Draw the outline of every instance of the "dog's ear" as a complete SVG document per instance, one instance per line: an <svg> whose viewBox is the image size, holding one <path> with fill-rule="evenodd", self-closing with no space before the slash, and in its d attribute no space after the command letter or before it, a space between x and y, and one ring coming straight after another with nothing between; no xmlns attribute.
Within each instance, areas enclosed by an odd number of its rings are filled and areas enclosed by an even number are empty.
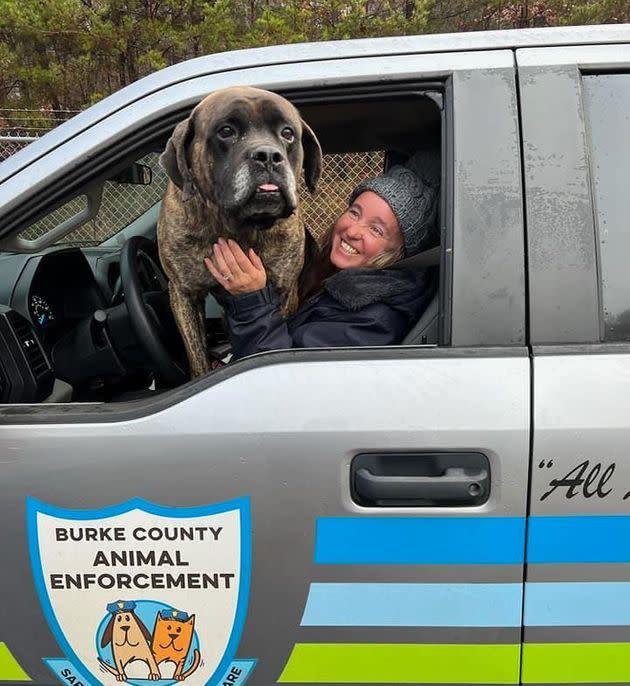
<svg viewBox="0 0 630 686"><path fill-rule="evenodd" d="M113 613L106 627L101 640L101 648L106 647L112 641L112 637L115 618L115 614L114 616Z"/></svg>
<svg viewBox="0 0 630 686"><path fill-rule="evenodd" d="M188 200L193 196L194 184L187 154L188 145L194 134L194 110L189 117L177 125L168 141L165 149L159 159L160 166L164 169L169 177L182 192L183 200Z"/></svg>
<svg viewBox="0 0 630 686"><path fill-rule="evenodd" d="M313 130L301 119L302 127L302 145L304 156L303 168L306 185L310 192L314 193L320 178L322 170L322 152L320 144Z"/></svg>
<svg viewBox="0 0 630 686"><path fill-rule="evenodd" d="M147 628L137 615L136 616L134 612L134 617L137 623L138 627L143 635L148 644L151 642L151 634Z"/></svg>

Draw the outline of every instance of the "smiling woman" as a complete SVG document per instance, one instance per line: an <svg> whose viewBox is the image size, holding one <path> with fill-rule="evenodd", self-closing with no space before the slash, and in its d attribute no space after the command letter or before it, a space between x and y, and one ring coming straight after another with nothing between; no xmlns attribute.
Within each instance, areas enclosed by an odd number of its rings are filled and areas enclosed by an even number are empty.
<svg viewBox="0 0 630 686"><path fill-rule="evenodd" d="M355 345L390 345L399 343L424 310L435 290L434 278L430 272L399 268L387 269L404 257L412 257L436 240L435 227L440 175L439 154L435 148L418 150L405 165L396 165L380 176L362 182L351 193L349 206L337 220L325 240L322 248L307 263L302 275L299 310L286 320L282 318L278 299L273 287L267 283L265 267L258 254L250 249L246 254L234 240L220 240L213 246L213 254L205 260L208 270L228 294L228 319L233 354L236 358L262 351L300 347L334 347Z"/></svg>
<svg viewBox="0 0 630 686"><path fill-rule="evenodd" d="M331 246L329 258L332 265L338 269L369 266L373 266L378 257L392 263L404 255L403 239L398 220L389 204L383 199L372 191L364 191L357 196L347 210L338 220L334 226L331 238Z"/></svg>

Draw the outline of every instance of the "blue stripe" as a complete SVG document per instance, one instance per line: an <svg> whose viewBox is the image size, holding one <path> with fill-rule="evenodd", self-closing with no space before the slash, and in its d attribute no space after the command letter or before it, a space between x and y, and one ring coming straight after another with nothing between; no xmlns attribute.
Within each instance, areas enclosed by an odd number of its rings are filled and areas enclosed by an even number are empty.
<svg viewBox="0 0 630 686"><path fill-rule="evenodd" d="M393 626L416 627L426 626L445 627L516 627L521 625L522 585L510 583L501 584L361 583L312 583L301 623L304 626Z"/></svg>
<svg viewBox="0 0 630 686"><path fill-rule="evenodd" d="M524 553L524 519L515 517L333 517L318 519L316 525L315 562L321 564L522 564Z"/></svg>
<svg viewBox="0 0 630 686"><path fill-rule="evenodd" d="M528 529L527 563L617 563L630 562L630 517L623 515L598 515L594 516L566 516L530 517Z"/></svg>
<svg viewBox="0 0 630 686"><path fill-rule="evenodd" d="M558 582L554 583L527 583L525 593L524 624L528 626L609 626L630 625L630 582Z"/></svg>

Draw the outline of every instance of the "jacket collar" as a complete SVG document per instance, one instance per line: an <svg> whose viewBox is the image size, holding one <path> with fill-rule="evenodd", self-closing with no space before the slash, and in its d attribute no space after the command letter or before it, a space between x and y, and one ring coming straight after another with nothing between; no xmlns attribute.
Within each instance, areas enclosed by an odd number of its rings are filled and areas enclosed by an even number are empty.
<svg viewBox="0 0 630 686"><path fill-rule="evenodd" d="M397 296L418 290L427 278L424 271L415 272L399 269L349 268L337 272L324 282L324 289L337 301L346 308L350 310L357 310L376 302L386 302Z"/></svg>

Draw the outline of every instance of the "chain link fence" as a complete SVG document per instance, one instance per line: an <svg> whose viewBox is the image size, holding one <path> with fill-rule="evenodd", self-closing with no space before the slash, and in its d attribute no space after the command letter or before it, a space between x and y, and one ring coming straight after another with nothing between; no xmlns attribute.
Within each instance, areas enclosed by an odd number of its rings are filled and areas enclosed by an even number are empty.
<svg viewBox="0 0 630 686"><path fill-rule="evenodd" d="M108 180L104 182L100 205L95 216L64 236L63 243L99 243L114 235L127 226L160 201L166 189L168 178L158 163L159 153L152 153L138 160L140 164L150 167L152 172L151 183L146 185L126 184ZM88 206L88 198L84 195L79 195L56 209L20 233L20 237L32 241L64 222L70 220L86 210Z"/></svg>
<svg viewBox="0 0 630 686"><path fill-rule="evenodd" d="M72 110L62 110L58 111L0 108L0 163L37 138L70 118L79 112Z"/></svg>
<svg viewBox="0 0 630 686"><path fill-rule="evenodd" d="M305 223L312 235L319 240L324 236L347 207L349 197L353 189L364 179L378 175L383 171L384 161L384 155L382 151L372 152L337 154L324 155L322 176L315 196L311 196L303 184L301 190L302 205L305 219Z"/></svg>
<svg viewBox="0 0 630 686"><path fill-rule="evenodd" d="M348 197L356 185L362 180L379 174L383 169L383 152L365 152L363 153L333 154L324 156L322 177L315 195L311 196L302 182L301 187L302 206L306 225L311 233L320 240L347 206ZM100 207L96 215L63 238L63 243L99 243L113 235L128 225L158 202L166 189L167 177L159 165L157 152L151 154L137 161L150 167L152 171L152 182L147 185L122 184L112 181L105 181ZM87 207L87 197L80 195L53 211L42 219L28 227L20 234L23 238L32 240L80 213ZM26 135L16 135L0 135L0 162L36 138Z"/></svg>
<svg viewBox="0 0 630 686"><path fill-rule="evenodd" d="M35 137L23 135L24 136L10 135L0 135L0 163L8 158L12 155L20 150L28 144L36 139Z"/></svg>

